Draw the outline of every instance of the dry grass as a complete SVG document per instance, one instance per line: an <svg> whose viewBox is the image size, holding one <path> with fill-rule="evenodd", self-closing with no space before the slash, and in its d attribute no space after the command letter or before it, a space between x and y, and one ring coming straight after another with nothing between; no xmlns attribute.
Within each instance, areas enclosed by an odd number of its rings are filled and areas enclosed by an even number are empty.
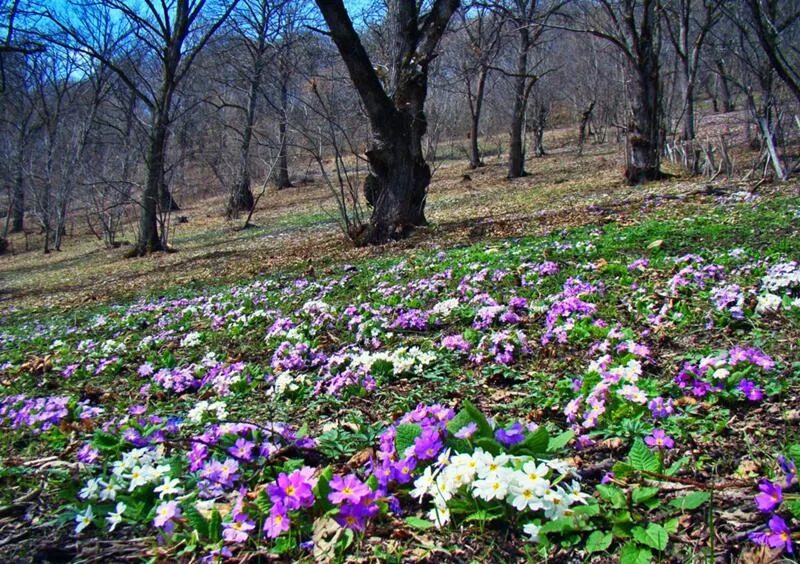
<svg viewBox="0 0 800 564"><path fill-rule="evenodd" d="M128 296L147 290L158 290L178 285L226 282L274 271L324 265L330 261L349 260L389 252L403 253L418 247L448 246L480 238L532 234L556 227L592 222L622 202L637 209L658 195L678 195L698 190L696 183L678 179L656 183L643 187L628 187L622 183L621 149L615 145L587 146L582 158L575 158L571 130L555 130L546 135L546 146L554 148L549 156L527 160L528 177L507 181L504 157L491 157L484 168L469 171L465 160L445 160L436 171L430 190L427 212L431 227L418 231L410 240L377 248L353 248L340 233L335 220L335 201L322 183L266 193L253 220L257 227L240 231L237 224L223 219L224 198L218 197L186 204L179 214L188 217L188 223L175 225L172 242L177 252L156 254L142 259L125 259L125 249L107 250L89 234L67 240L63 251L46 255L33 251L0 258L0 308L21 307L64 307ZM615 220L625 220L625 211L616 209ZM24 248L24 240L12 241L16 248ZM134 237L130 226L126 238Z"/></svg>

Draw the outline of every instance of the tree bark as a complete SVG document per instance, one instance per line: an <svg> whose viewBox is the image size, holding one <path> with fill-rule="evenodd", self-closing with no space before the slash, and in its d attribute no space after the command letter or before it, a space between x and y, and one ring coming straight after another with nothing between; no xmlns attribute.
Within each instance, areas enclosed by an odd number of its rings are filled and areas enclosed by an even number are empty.
<svg viewBox="0 0 800 564"><path fill-rule="evenodd" d="M470 133L470 168L474 169L484 166L481 157L479 142L479 131L480 121L485 90L485 85L489 71L488 67L483 66L480 71L476 93L474 97L470 95L471 124Z"/></svg>
<svg viewBox="0 0 800 564"><path fill-rule="evenodd" d="M525 153L524 148L524 121L525 115L528 54L530 46L530 37L528 28L524 26L518 30L519 43L517 56L516 73L514 79L514 100L510 133L509 167L508 178L518 178L526 175L524 168Z"/></svg>
<svg viewBox="0 0 800 564"><path fill-rule="evenodd" d="M158 211L162 201L165 184L164 177L164 154L166 146L168 125L162 108L154 113L150 131L148 152L146 157L147 177L144 191L142 195L138 242L135 249L136 254L140 256L149 253L164 250L158 227Z"/></svg>
<svg viewBox="0 0 800 564"><path fill-rule="evenodd" d="M18 233L23 231L24 227L25 200L24 179L22 172L22 165L18 162L18 169L14 179L13 190L13 206L11 211L12 215L11 230L12 233Z"/></svg>
<svg viewBox="0 0 800 564"><path fill-rule="evenodd" d="M254 198L251 187L250 166L250 150L256 113L256 108L263 72L263 61L259 58L255 59L248 92L247 105L239 155L238 172L230 193L226 211L226 216L230 219L237 219L241 211L252 211L254 204ZM265 43L264 37L260 34L258 48L259 57Z"/></svg>
<svg viewBox="0 0 800 564"><path fill-rule="evenodd" d="M642 60L636 71L636 79L634 83L635 92L632 99L633 111L633 120L628 131L628 165L625 172L626 179L629 184L634 185L661 178L660 164L661 142L660 119L660 105L661 101L658 64L657 55L653 54Z"/></svg>
<svg viewBox="0 0 800 564"><path fill-rule="evenodd" d="M281 113L279 125L279 141L280 145L279 152L279 157L277 165L277 171L276 186L278 190L288 188L292 186L289 176L288 155L288 112L289 108L288 85L288 77L284 76L281 81L280 87L281 87L280 99L281 105Z"/></svg>
<svg viewBox="0 0 800 564"><path fill-rule="evenodd" d="M449 20L458 5L458 0L436 0L427 15L420 17L415 0L395 0L390 3L390 18L395 27L395 58L391 80L394 92L391 99L386 93L356 32L341 0L316 1L329 27L331 36L343 59L369 117L374 136L372 146L366 153L372 172L366 179L365 190L373 204L370 222L362 231L351 235L358 244L378 244L407 237L417 226L426 224L424 209L431 171L423 156L421 141L427 126L424 110L427 89L428 67Z"/></svg>

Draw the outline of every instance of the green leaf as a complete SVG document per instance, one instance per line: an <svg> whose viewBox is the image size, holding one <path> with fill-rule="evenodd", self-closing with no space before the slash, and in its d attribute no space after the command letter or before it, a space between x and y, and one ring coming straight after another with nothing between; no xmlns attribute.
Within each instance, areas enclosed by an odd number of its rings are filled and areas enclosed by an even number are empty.
<svg viewBox="0 0 800 564"><path fill-rule="evenodd" d="M613 540L613 536L611 533L597 530L589 535L585 544L585 548L588 553L591 553L605 551L611 544Z"/></svg>
<svg viewBox="0 0 800 564"><path fill-rule="evenodd" d="M481 509L469 515L463 520L466 522L476 521L479 522L487 522L491 521L500 517L501 516L497 514L484 509Z"/></svg>
<svg viewBox="0 0 800 564"><path fill-rule="evenodd" d="M800 444L793 444L788 447L787 451L788 457L792 459L796 464L800 465Z"/></svg>
<svg viewBox="0 0 800 564"><path fill-rule="evenodd" d="M645 528L640 526L633 529L632 531L634 539L639 542L662 552L666 548L668 540L668 534L664 527L655 523L651 523Z"/></svg>
<svg viewBox="0 0 800 564"><path fill-rule="evenodd" d="M185 509L183 513L189 523L198 533L201 537L206 538L208 537L209 529L209 522L194 506L190 506Z"/></svg>
<svg viewBox="0 0 800 564"><path fill-rule="evenodd" d="M620 564L649 564L652 560L652 554L650 550L640 547L633 542L629 542L623 546L620 555Z"/></svg>
<svg viewBox="0 0 800 564"><path fill-rule="evenodd" d="M668 476L672 476L676 475L679 470L689 461L689 457L682 457L669 466L663 473Z"/></svg>
<svg viewBox="0 0 800 564"><path fill-rule="evenodd" d="M547 452L549 441L549 434L545 426L541 426L532 433L527 436L524 440L517 444L512 446L510 450L512 454L527 454L532 455Z"/></svg>
<svg viewBox="0 0 800 564"><path fill-rule="evenodd" d="M710 494L707 492L697 491L699 492L692 492L684 496L671 500L669 504L671 506L682 511L692 510L696 509L705 503L710 499Z"/></svg>
<svg viewBox="0 0 800 564"><path fill-rule="evenodd" d="M254 503L263 514L269 514L272 506L272 502L265 490L261 490L258 495L254 501Z"/></svg>
<svg viewBox="0 0 800 564"><path fill-rule="evenodd" d="M600 506L596 501L592 500L587 500L587 503L584 505L577 505L572 507L573 514L577 516L584 516L588 517L595 516L600 514Z"/></svg>
<svg viewBox="0 0 800 564"><path fill-rule="evenodd" d="M645 444L641 439L636 439L629 454L631 465L634 469L639 471L658 472L660 469L660 464L653 453Z"/></svg>
<svg viewBox="0 0 800 564"><path fill-rule="evenodd" d="M410 447L414 445L414 441L422 434L422 429L420 425L414 424L402 424L397 427L396 434L395 443L398 456L403 457L405 456L405 451Z"/></svg>
<svg viewBox="0 0 800 564"><path fill-rule="evenodd" d="M501 454L503 450L502 446L498 442L492 438L486 437L481 436L474 440L474 445L483 449L491 454L496 456Z"/></svg>
<svg viewBox="0 0 800 564"><path fill-rule="evenodd" d="M435 524L427 520L414 516L408 516L405 520L406 524L413 528L422 530L429 529L435 527Z"/></svg>
<svg viewBox="0 0 800 564"><path fill-rule="evenodd" d="M800 519L800 500L794 500L792 501L785 501L784 503L788 510L796 519Z"/></svg>
<svg viewBox="0 0 800 564"><path fill-rule="evenodd" d="M679 517L674 517L664 522L664 527L668 534L673 534L677 533L679 525Z"/></svg>
<svg viewBox="0 0 800 564"><path fill-rule="evenodd" d="M331 491L331 488L329 484L333 474L333 470L331 466L328 466L321 472L314 490L315 495L320 505L320 509L324 512L330 510L333 506L328 497Z"/></svg>
<svg viewBox="0 0 800 564"><path fill-rule="evenodd" d="M489 438L493 438L493 431L491 426L486 418L468 399L463 402L463 408L478 426L478 433L483 436Z"/></svg>
<svg viewBox="0 0 800 564"><path fill-rule="evenodd" d="M571 517L564 517L546 522L541 528L539 532L540 534L545 533L552 533L550 532L561 533L573 531L580 529L575 519Z"/></svg>
<svg viewBox="0 0 800 564"><path fill-rule="evenodd" d="M602 498L610 502L613 507L618 508L623 508L626 504L626 498L624 492L616 486L604 484L599 484L596 489Z"/></svg>
<svg viewBox="0 0 800 564"><path fill-rule="evenodd" d="M270 551L274 554L285 554L289 552L296 548L297 544L294 536L290 535L281 535L273 541L273 545Z"/></svg>
<svg viewBox="0 0 800 564"><path fill-rule="evenodd" d="M629 476L633 471L633 467L630 465L623 462L616 462L612 468L612 472L614 473L614 477L618 479L623 479Z"/></svg>
<svg viewBox="0 0 800 564"><path fill-rule="evenodd" d="M121 444L121 436L98 430L94 432L92 443L95 447L102 451L107 451L116 449Z"/></svg>
<svg viewBox="0 0 800 564"><path fill-rule="evenodd" d="M573 431L566 431L559 434L554 437L550 438L547 448L547 452L555 452L562 449L574 438L575 434Z"/></svg>
<svg viewBox="0 0 800 564"><path fill-rule="evenodd" d="M655 497L659 492L659 488L655 487L638 487L632 491L632 501L637 504L642 503Z"/></svg>
<svg viewBox="0 0 800 564"><path fill-rule="evenodd" d="M216 542L220 540L222 535L222 520L219 511L214 510L211 515L209 522L208 529L208 537L212 542Z"/></svg>

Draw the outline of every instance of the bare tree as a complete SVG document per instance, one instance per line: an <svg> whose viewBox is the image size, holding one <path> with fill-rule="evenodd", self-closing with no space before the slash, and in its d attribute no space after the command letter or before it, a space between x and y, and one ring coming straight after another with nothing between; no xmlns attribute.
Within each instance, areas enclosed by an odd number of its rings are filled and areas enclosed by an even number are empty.
<svg viewBox="0 0 800 564"><path fill-rule="evenodd" d="M797 43L800 39L800 6L795 1L771 0L745 0L751 15L749 23L755 33L761 46L775 71L800 104L800 52L797 48Z"/></svg>
<svg viewBox="0 0 800 564"><path fill-rule="evenodd" d="M517 178L525 175L525 119L531 90L543 74L540 69L542 62L541 58L536 58L533 52L539 45L547 28L546 24L551 17L559 11L565 2L534 0L512 0L508 2L497 2L494 7L503 17L506 25L516 37L514 52L515 61L514 70L498 69L513 80L513 107L511 116L508 178Z"/></svg>
<svg viewBox="0 0 800 564"><path fill-rule="evenodd" d="M695 91L700 63L701 53L710 30L720 20L722 0L677 0L664 4L664 23L679 63L681 95L683 102L683 126L682 137L685 142L695 139ZM697 157L692 162L697 164Z"/></svg>
<svg viewBox="0 0 800 564"><path fill-rule="evenodd" d="M212 16L208 16L210 11L207 0L176 0L170 3L145 2L143 9L123 0L100 0L98 5L115 13L115 17L124 19L128 29L118 39L113 52L103 52L95 38L87 35L84 29L66 17L48 12L49 17L70 40L67 45L78 52L97 59L113 70L144 103L150 112L150 123L146 167L146 179L140 206L139 237L131 254L140 255L167 249L167 231L163 220L159 222L159 210L170 210L173 204L165 176L165 158L172 117L172 105L178 86L187 74L197 56L233 10L238 0L228 0L214 6L220 9ZM135 36L137 47L145 48L158 64L158 78L148 78L144 69L136 66L126 67L120 63L120 56L132 61L131 51L125 40Z"/></svg>
<svg viewBox="0 0 800 564"><path fill-rule="evenodd" d="M455 55L459 60L459 74L463 83L470 113L469 150L470 168L477 168L483 166L479 144L480 124L486 89L487 80L500 50L501 42L502 20L492 8L482 5L467 7L459 11L461 25L455 36L461 39L458 43L461 47Z"/></svg>
<svg viewBox="0 0 800 564"><path fill-rule="evenodd" d="M330 30L330 35L337 47L369 117L374 136L373 146L367 153L372 173L366 178L365 187L373 209L369 225L356 239L361 243L375 244L406 237L417 226L426 224L424 209L431 172L423 154L421 141L427 127L424 110L427 91L428 68L441 38L453 13L459 4L458 0L435 0L429 12L422 14L415 0L390 0L387 18L394 31L394 55L386 92L341 0L315 0Z"/></svg>
<svg viewBox="0 0 800 564"><path fill-rule="evenodd" d="M663 137L662 130L662 107L660 73L660 57L661 43L659 17L660 0L600 0L596 2L587 0L576 3L577 11L573 16L574 25L558 26L562 29L588 33L605 40L615 47L625 56L633 75L630 87L632 113L627 133L627 148L625 177L629 184L637 184L662 177L660 162Z"/></svg>

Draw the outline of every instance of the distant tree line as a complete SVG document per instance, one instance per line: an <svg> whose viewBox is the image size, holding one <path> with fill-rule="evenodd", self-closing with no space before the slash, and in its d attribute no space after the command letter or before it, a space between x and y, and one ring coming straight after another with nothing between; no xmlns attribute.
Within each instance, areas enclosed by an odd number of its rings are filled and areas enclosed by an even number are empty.
<svg viewBox="0 0 800 564"><path fill-rule="evenodd" d="M578 159L589 144L615 140L625 145L625 180L633 185L663 177L661 162L667 154L696 175L715 164L712 142L697 139L698 106L717 113L742 112L749 140L776 177L786 180L796 165L787 156L787 140L800 129L800 4L792 0L513 0L481 2L386 0L349 12L342 1L262 0L68 1L57 5L41 0L0 0L0 242L11 233L34 229L42 233L44 251L60 250L72 224L90 230L109 247L118 246L121 226L134 220L138 228L132 256L168 249L173 220L182 200L223 193L226 203L218 212L247 225L270 185L281 191L312 178L326 182L336 197L344 234L359 244L377 244L404 237L425 223L425 202L442 139L475 169L502 151L509 179L524 176L527 160L548 154L543 135L548 127L575 125Z"/></svg>

